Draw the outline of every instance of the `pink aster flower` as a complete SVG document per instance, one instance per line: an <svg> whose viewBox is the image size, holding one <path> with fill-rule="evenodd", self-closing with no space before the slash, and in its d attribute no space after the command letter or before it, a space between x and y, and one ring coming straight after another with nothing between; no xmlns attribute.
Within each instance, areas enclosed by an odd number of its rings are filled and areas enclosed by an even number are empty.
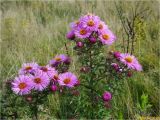
<svg viewBox="0 0 160 120"><path fill-rule="evenodd" d="M105 101L110 101L112 98L112 96L110 92L106 91L103 93L102 99Z"/></svg>
<svg viewBox="0 0 160 120"><path fill-rule="evenodd" d="M87 29L85 30L93 31L97 31L100 20L101 19L97 16L90 14L89 14L85 15L85 16L81 18L82 24L83 27Z"/></svg>
<svg viewBox="0 0 160 120"><path fill-rule="evenodd" d="M107 29L108 29L108 26L102 21L100 21L98 25L98 33L101 34L101 32L102 32Z"/></svg>
<svg viewBox="0 0 160 120"><path fill-rule="evenodd" d="M133 69L137 71L142 71L142 67L139 63L137 59L136 60L135 56L131 55L128 53L121 53L120 57L120 61L126 65L127 65L128 68Z"/></svg>
<svg viewBox="0 0 160 120"><path fill-rule="evenodd" d="M49 76L45 73L40 70L37 70L35 73L33 80L32 78L33 84L33 86L35 90L37 90L41 91L45 89L49 84L50 83Z"/></svg>
<svg viewBox="0 0 160 120"><path fill-rule="evenodd" d="M99 37L101 42L103 43L101 44L111 45L116 39L115 35L108 29L107 29L103 31L102 32Z"/></svg>
<svg viewBox="0 0 160 120"><path fill-rule="evenodd" d="M55 73L56 69L55 71L55 68L51 67L48 65L44 66L40 66L40 70L47 74L49 76L54 73Z"/></svg>
<svg viewBox="0 0 160 120"><path fill-rule="evenodd" d="M15 78L15 79L12 83L12 89L15 94L24 95L29 94L30 93L33 86L31 78L33 77L31 76L20 75L20 76Z"/></svg>
<svg viewBox="0 0 160 120"><path fill-rule="evenodd" d="M31 63L25 63L23 64L21 70L20 68L19 73L20 75L25 74L32 74L37 68L38 70L38 66L39 67L37 63L33 62Z"/></svg>
<svg viewBox="0 0 160 120"><path fill-rule="evenodd" d="M91 31L90 31L85 28L81 26L79 27L75 30L75 33L76 37L81 38L81 39L89 37L91 35Z"/></svg>
<svg viewBox="0 0 160 120"><path fill-rule="evenodd" d="M63 54L61 54L56 56L51 60L50 61L50 65L54 67L61 63L66 61L68 58L69 57Z"/></svg>
<svg viewBox="0 0 160 120"><path fill-rule="evenodd" d="M59 80L58 81L61 86L74 87L75 83L76 84L78 80L76 76L75 74L74 76L74 74L70 72L67 72L59 75Z"/></svg>

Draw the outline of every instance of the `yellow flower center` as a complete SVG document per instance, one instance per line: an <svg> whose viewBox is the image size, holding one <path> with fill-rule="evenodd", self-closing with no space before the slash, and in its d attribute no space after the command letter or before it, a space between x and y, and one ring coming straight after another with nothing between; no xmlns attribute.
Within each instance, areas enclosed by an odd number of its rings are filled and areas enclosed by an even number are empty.
<svg viewBox="0 0 160 120"><path fill-rule="evenodd" d="M104 40L108 40L109 39L109 35L105 34L103 34L102 37Z"/></svg>
<svg viewBox="0 0 160 120"><path fill-rule="evenodd" d="M126 57L125 60L129 63L133 62L132 61L132 59L129 55L129 57Z"/></svg>
<svg viewBox="0 0 160 120"><path fill-rule="evenodd" d="M71 80L70 78L66 78L66 80L65 78L63 82L66 84L69 84Z"/></svg>
<svg viewBox="0 0 160 120"><path fill-rule="evenodd" d="M43 72L47 72L48 71L47 67L41 67L41 69Z"/></svg>
<svg viewBox="0 0 160 120"><path fill-rule="evenodd" d="M61 61L61 59L62 58L58 57L54 59L57 61Z"/></svg>
<svg viewBox="0 0 160 120"><path fill-rule="evenodd" d="M101 24L99 24L98 29L103 29L103 25Z"/></svg>
<svg viewBox="0 0 160 120"><path fill-rule="evenodd" d="M92 26L96 25L95 24L93 20L89 20L87 23L87 25L92 27Z"/></svg>
<svg viewBox="0 0 160 120"><path fill-rule="evenodd" d="M84 29L81 29L80 32L81 35L84 35L88 32Z"/></svg>
<svg viewBox="0 0 160 120"><path fill-rule="evenodd" d="M41 78L35 78L34 81L35 83L40 84L41 82Z"/></svg>
<svg viewBox="0 0 160 120"><path fill-rule="evenodd" d="M23 89L27 87L27 84L23 82L18 85L19 89Z"/></svg>
<svg viewBox="0 0 160 120"><path fill-rule="evenodd" d="M31 66L27 66L26 68L25 66L25 70L31 70L33 68Z"/></svg>

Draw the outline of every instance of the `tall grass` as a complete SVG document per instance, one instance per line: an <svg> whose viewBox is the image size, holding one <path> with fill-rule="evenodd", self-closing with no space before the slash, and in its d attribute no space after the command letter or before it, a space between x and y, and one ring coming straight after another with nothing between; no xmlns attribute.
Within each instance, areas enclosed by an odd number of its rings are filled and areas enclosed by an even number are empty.
<svg viewBox="0 0 160 120"><path fill-rule="evenodd" d="M66 40L65 35L69 29L69 23L77 19L82 15L90 12L94 13L99 16L107 23L109 27L116 35L118 39L116 43L109 48L111 50L119 50L123 51L123 39L126 45L125 33L123 29L119 18L117 12L115 5L115 1L106 1L102 0L84 1L75 0L61 1L55 0L53 1L25 1L21 2L15 1L2 1L1 4L1 67L0 83L2 84L2 90L5 91L4 82L9 79L12 79L16 72L20 67L23 62L36 61L40 64L46 63L55 55L59 53L66 53L64 44L67 43L69 54L74 58L72 65L71 70L78 73L78 69L75 62L76 58L73 51L74 44ZM148 112L155 116L159 115L159 69L159 49L160 43L158 34L160 25L159 24L158 1L138 1L134 2L128 1L120 1L123 3L124 17L129 17L132 12L133 12L131 8L135 9L137 4L140 4L139 11L147 6L149 10L149 14L144 14L144 17L138 19L135 28L137 32L136 40L135 45L135 50L134 54L138 57L144 68L144 72L136 75L131 79L124 82L123 90L124 94L119 95L114 98L114 107L113 111L115 111L113 116L119 116L119 114L128 115L126 118L134 118L138 115L142 115L137 111L136 105L139 101L142 94L144 93L149 95L149 103L152 104L152 109ZM59 108L59 103L58 96L53 95L48 97L49 103L49 115L55 116L56 112Z"/></svg>

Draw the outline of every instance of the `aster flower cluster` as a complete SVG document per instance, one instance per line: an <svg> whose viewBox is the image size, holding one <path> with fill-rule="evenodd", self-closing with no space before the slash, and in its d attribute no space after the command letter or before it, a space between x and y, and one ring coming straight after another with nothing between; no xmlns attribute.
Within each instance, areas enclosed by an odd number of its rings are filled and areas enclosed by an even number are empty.
<svg viewBox="0 0 160 120"><path fill-rule="evenodd" d="M44 66L41 66L34 62L30 63L24 63L19 71L19 75L12 81L12 89L15 94L22 95L30 94L33 91L41 91L51 88L51 91L57 91L58 89L58 87L67 87L71 88L75 86L78 82L78 79L76 75L72 73L67 71L68 72L61 73L57 70L57 66L61 64L67 64L67 66L70 62L70 58L67 56L62 54L56 56L50 61L48 65Z"/></svg>
<svg viewBox="0 0 160 120"><path fill-rule="evenodd" d="M112 98L112 95L115 93L113 92L119 90L120 84L124 81L120 80L126 77L132 77L133 73L133 72L138 71L142 71L142 67L141 65L135 56L128 53L122 53L118 51L112 52L114 51L110 51L108 57L106 59L106 69L109 74L108 75L109 79L113 79L107 81L107 87L111 90L113 94L111 94L111 92L107 91L104 92L102 96L103 101L106 108L110 108L111 106L110 102Z"/></svg>
<svg viewBox="0 0 160 120"><path fill-rule="evenodd" d="M90 41L92 43L100 42L101 44L106 45L111 45L116 39L115 35L113 33L108 27L105 23L105 22L100 19L99 17L92 14L88 14L81 17L77 21L70 24L71 29L72 30L67 33L66 37L71 40L75 40L77 44L77 47L83 47L83 45L85 42L86 41ZM85 41L80 41L83 39L85 39Z"/></svg>
<svg viewBox="0 0 160 120"><path fill-rule="evenodd" d="M96 104L94 100L95 100L97 96L102 95L101 96L101 99L104 106L108 108L110 107L110 102L114 93L118 87L119 85L120 84L116 81L111 79L120 79L123 77L127 77L125 76L131 77L133 71L142 71L142 67L138 61L136 57L128 53L113 52L108 56L106 57L103 53L104 50L102 46L107 45L105 46L109 46L111 45L116 41L116 37L113 32L109 29L108 25L97 16L92 14L88 14L79 18L76 22L72 22L70 25L71 30L67 33L66 37L70 40L76 42L76 46L74 48L77 52L78 58L79 56L79 61L81 64L80 72L81 72L80 78L82 82L81 87L84 84L85 89L91 89L85 94L88 95L88 94L91 96L85 96L90 98L91 99L92 107ZM101 85L101 90L97 88L97 84ZM92 111L91 110L92 114L96 114L96 112ZM102 84L105 80L106 84L102 85ZM116 86L117 88L112 88L112 86ZM102 94L102 90L103 88L104 92ZM98 108L99 110L99 106L95 106ZM98 95L96 96L95 94L98 93ZM84 106L80 104L79 106ZM108 80L108 78L110 79L112 80ZM81 99L85 99L85 97ZM96 117L92 116L93 118ZM101 81L102 83L99 82Z"/></svg>
<svg viewBox="0 0 160 120"><path fill-rule="evenodd" d="M118 51L114 52L109 52L111 53L109 59L109 63L112 69L114 69L115 72L118 73L122 74L123 73L129 77L131 77L134 70L135 71L142 71L142 67L141 65L135 56L128 53L121 53Z"/></svg>

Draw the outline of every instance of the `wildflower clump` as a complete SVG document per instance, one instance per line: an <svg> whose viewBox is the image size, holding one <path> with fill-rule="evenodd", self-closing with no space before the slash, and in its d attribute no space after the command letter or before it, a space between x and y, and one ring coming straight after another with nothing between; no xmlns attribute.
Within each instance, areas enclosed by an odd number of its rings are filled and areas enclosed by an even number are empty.
<svg viewBox="0 0 160 120"><path fill-rule="evenodd" d="M35 62L27 63L22 64L22 68L19 71L17 77L14 78L11 82L11 88L14 93L18 95L23 97L26 102L28 102L32 112L30 112L34 114L32 115L36 115L38 111L38 105L45 102L47 98L47 95L52 94L56 92L62 92L62 90L69 90L72 94L72 90L71 88L75 87L80 83L77 76L73 73L68 71L69 65L71 61L71 59L70 57L63 54L55 56L52 60L50 60L49 64L43 66L39 65Z"/></svg>
<svg viewBox="0 0 160 120"><path fill-rule="evenodd" d="M108 25L97 16L92 14L88 14L83 16L82 16L76 21L71 23L70 26L70 30L67 34L66 37L73 42L75 42L75 46L74 49L76 52L78 56L80 65L79 68L80 72L79 77L81 81L80 87L81 93L83 93L78 100L82 101L80 102L79 102L75 100L78 104L77 111L84 111L85 115L79 112L80 116L84 116L84 117L92 119L103 118L103 115L108 114L110 113L109 109L111 109L112 98L114 98L114 95L117 88L113 86L118 86L118 84L117 79L121 79L127 77L131 77L134 70L135 71L142 71L142 67L135 56L134 56L129 53L122 53L117 51L113 52L111 52L106 56L105 52L104 54L104 49L106 49L106 47L110 46L115 42L117 38L113 32L111 30ZM99 113L100 111L101 115L97 113ZM107 109L109 110L105 110L105 108Z"/></svg>

